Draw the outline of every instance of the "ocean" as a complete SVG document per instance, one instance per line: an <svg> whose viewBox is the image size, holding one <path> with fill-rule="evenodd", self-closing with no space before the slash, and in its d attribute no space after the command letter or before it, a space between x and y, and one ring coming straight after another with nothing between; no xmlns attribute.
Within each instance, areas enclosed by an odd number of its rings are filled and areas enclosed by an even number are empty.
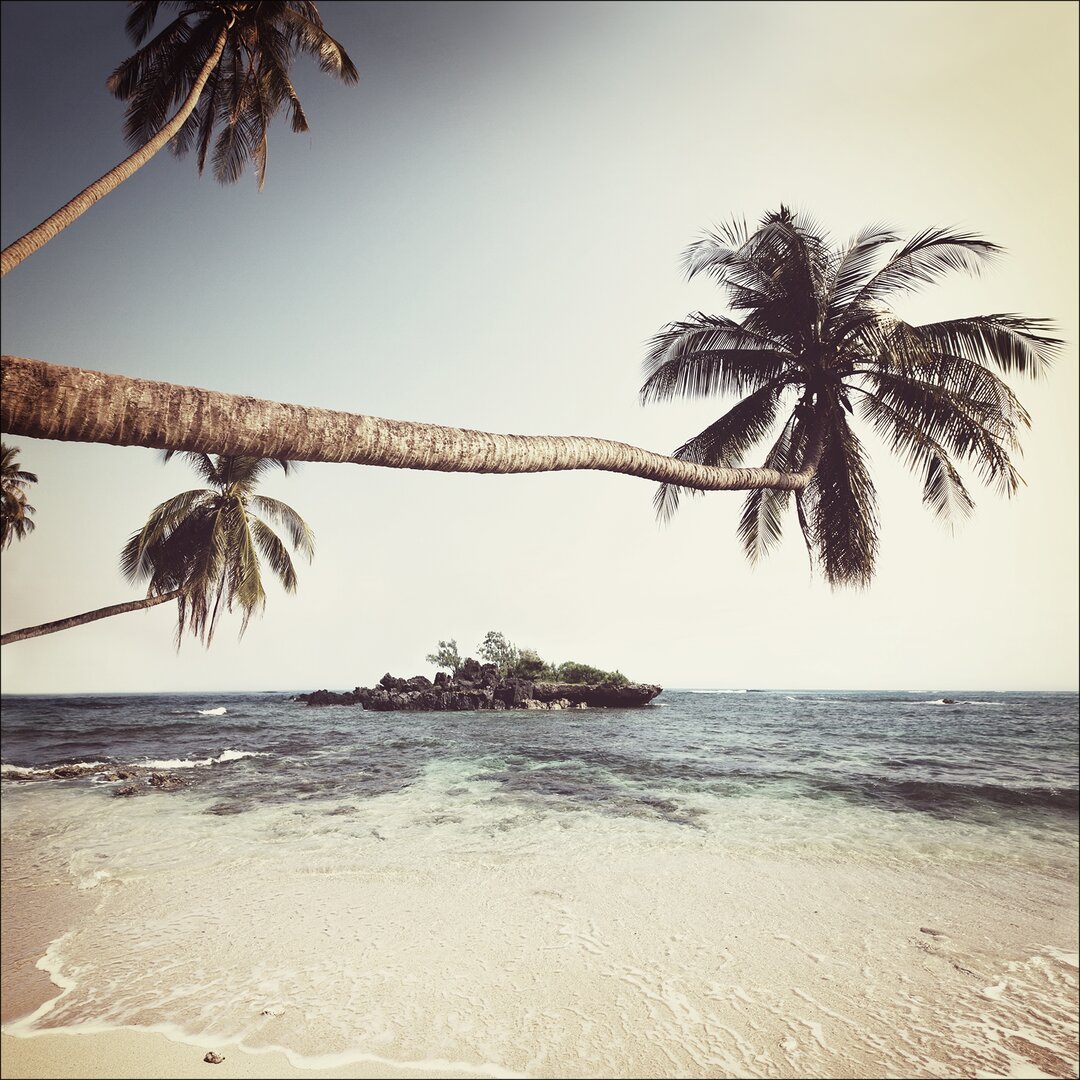
<svg viewBox="0 0 1080 1080"><path fill-rule="evenodd" d="M299 1067L374 1061L481 1076L832 1077L1077 1076L1078 697L1075 693L666 691L648 708L557 712L373 713L350 707L309 708L280 693L3 697L4 957L31 956L54 983L47 1000L3 1026L8 1035L139 1027L207 1047L282 1048ZM160 789L94 774L55 780L49 770L72 763L136 766L184 778L180 790ZM70 916L44 938L35 910L51 896Z"/></svg>

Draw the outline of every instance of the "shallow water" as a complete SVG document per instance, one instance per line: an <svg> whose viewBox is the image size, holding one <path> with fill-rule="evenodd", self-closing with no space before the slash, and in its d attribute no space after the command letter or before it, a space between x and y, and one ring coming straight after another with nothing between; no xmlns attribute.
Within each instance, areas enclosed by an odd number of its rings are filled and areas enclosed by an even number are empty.
<svg viewBox="0 0 1080 1080"><path fill-rule="evenodd" d="M52 874L95 901L41 961L64 993L9 1033L140 1025L207 1042L284 1047L297 1064L362 1059L454 1063L473 1073L555 1075L832 1076L1077 1075L1077 695L707 693L666 691L649 709L550 713L374 714L351 708L308 708L275 695L4 698L5 882L25 886ZM114 799L115 783L40 779L50 765L98 761L163 769L192 781L185 790Z"/></svg>

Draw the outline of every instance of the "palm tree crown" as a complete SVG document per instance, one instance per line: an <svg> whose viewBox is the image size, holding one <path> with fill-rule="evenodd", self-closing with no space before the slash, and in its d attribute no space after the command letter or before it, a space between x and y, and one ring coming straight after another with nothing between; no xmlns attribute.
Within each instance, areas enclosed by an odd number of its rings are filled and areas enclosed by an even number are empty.
<svg viewBox="0 0 1080 1080"><path fill-rule="evenodd" d="M281 107L288 107L293 132L308 131L308 122L288 73L293 54L301 51L314 57L322 70L353 84L358 79L357 70L341 45L325 31L315 2L211 2L207 0L133 0L126 28L139 49L113 72L106 85L118 99L128 102L124 133L133 146L141 146L162 128L171 110L188 96L208 59L214 54L221 32L227 33L224 49L193 111L169 145L179 157L195 147L200 174L213 141L212 159L215 178L224 183L238 180L249 160L255 163L260 189L265 178L268 127ZM179 9L179 15L148 41L161 6Z"/></svg>
<svg viewBox="0 0 1080 1080"><path fill-rule="evenodd" d="M28 515L35 513L35 508L27 502L27 486L31 483L37 483L37 475L20 469L17 459L19 448L0 443L0 468L2 472L2 514L0 520L0 548L7 548L14 539L22 539L35 529L35 524Z"/></svg>
<svg viewBox="0 0 1080 1080"><path fill-rule="evenodd" d="M294 549L311 558L314 551L314 535L305 521L289 505L254 492L259 479L275 465L288 474L291 463L278 459L190 453L183 455L210 487L183 492L155 507L142 529L132 535L121 554L121 570L131 582L147 581L150 597L179 591L177 645L187 628L209 646L223 605L230 612L236 605L242 612L241 636L254 613L265 608L260 555L288 593L296 590L297 576L285 543L256 512L285 529ZM163 453L166 462L174 455L170 452Z"/></svg>
<svg viewBox="0 0 1080 1080"><path fill-rule="evenodd" d="M982 480L1011 495L1022 482L1010 458L1030 417L996 372L1040 376L1062 343L1049 335L1049 322L1010 314L972 316L919 325L906 323L889 307L888 300L958 270L975 273L1002 249L973 234L929 228L903 243L887 226L869 226L843 246L833 246L812 219L783 207L765 216L753 233L738 221L706 234L685 251L687 275L708 274L725 290L736 318L695 313L662 329L648 345L642 403L721 393L743 398L715 422L677 449L672 456L705 465L735 466L754 445L771 438L763 465L790 472L813 468L812 480L800 491L755 490L746 499L738 533L751 561L762 556L780 539L783 513L794 493L797 517L811 556L831 584L866 585L873 576L878 545L875 491L863 446L851 424L855 417L869 424L922 480L924 505L942 518L970 513L974 505L955 463L967 461ZM667 518L675 511L682 488L662 483L655 500L659 516Z"/></svg>

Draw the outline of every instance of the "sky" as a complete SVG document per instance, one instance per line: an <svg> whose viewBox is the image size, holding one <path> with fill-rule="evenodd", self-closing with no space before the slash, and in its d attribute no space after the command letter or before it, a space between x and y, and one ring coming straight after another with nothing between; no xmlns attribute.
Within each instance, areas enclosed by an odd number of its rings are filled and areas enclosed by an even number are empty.
<svg viewBox="0 0 1080 1080"><path fill-rule="evenodd" d="M998 311L1052 318L1068 343L1047 379L1012 383L1033 418L1019 466L1027 485L1010 500L972 480L977 513L951 531L922 509L920 482L867 434L882 530L878 574L868 590L833 590L811 571L794 519L778 552L752 567L734 535L743 497L723 492L685 501L671 524L655 522L651 482L597 472L480 477L309 463L263 488L296 508L316 531L317 551L292 596L269 584L267 608L238 641L239 616L225 617L209 650L190 637L176 650L172 604L4 647L1 686L10 693L340 689L433 670L424 657L452 637L465 655L492 629L556 662L573 658L673 688L1076 689L1078 642L1077 4L1069 3L666 3L320 3L324 23L357 63L360 84L346 87L299 58L293 72L312 131L273 128L265 190L249 175L227 188L165 152L3 280L3 352L86 368L373 415L524 434L589 434L669 453L732 404L718 399L640 406L644 343L670 320L728 310L714 285L682 276L679 254L707 228L736 216L753 222L782 203L811 214L841 243L869 222L887 222L907 237L930 225L978 231L1008 252L979 278L953 277L904 302L900 313L914 321ZM123 3L25 3L2 3L2 237L8 244L125 156L121 105L105 90L105 77L129 52ZM140 596L118 571L119 550L159 501L196 485L189 467L148 450L5 437L33 473L37 530L2 553L2 627L5 632Z"/></svg>

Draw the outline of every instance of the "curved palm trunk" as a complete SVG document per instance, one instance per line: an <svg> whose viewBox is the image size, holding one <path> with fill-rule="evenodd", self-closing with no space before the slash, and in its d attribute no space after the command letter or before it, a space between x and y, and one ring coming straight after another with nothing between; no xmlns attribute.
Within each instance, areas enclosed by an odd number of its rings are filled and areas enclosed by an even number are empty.
<svg viewBox="0 0 1080 1080"><path fill-rule="evenodd" d="M145 610L176 599L182 595L181 589L169 593L101 608L63 619L6 633L0 636L0 646L26 639L53 633L108 617L132 611Z"/></svg>
<svg viewBox="0 0 1080 1080"><path fill-rule="evenodd" d="M196 106L207 81L219 61L226 45L228 28L221 31L213 51L201 70L188 96L177 113L153 138L115 167L81 192L39 225L4 249L0 258L0 278L39 249L144 165L177 134Z"/></svg>
<svg viewBox="0 0 1080 1080"><path fill-rule="evenodd" d="M319 462L347 462L393 468L495 474L580 470L609 471L701 490L803 489L811 481L820 457L820 446L811 454L804 469L795 473L763 468L726 468L698 465L622 443L590 437L501 434L388 419L275 402L4 356L0 425L7 434L47 439Z"/></svg>

